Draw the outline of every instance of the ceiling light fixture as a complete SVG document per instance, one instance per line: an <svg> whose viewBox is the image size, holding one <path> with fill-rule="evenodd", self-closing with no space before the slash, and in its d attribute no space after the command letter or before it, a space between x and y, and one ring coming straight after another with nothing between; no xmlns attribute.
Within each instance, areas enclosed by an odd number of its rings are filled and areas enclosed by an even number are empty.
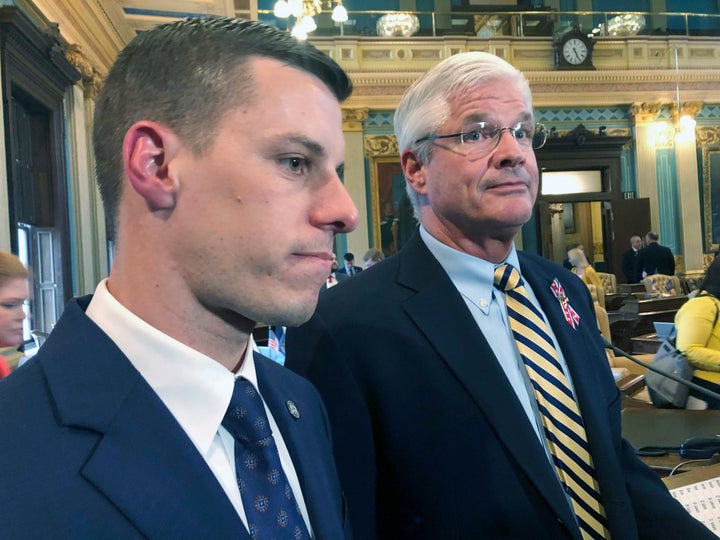
<svg viewBox="0 0 720 540"><path fill-rule="evenodd" d="M341 0L298 0L278 0L274 6L274 15L279 18L288 18L292 16L295 20L295 25L292 31L292 35L299 39L307 39L307 34L317 29L317 26L314 17L322 12L323 8L330 9L335 3L331 16L332 20L339 23L347 22L348 18L348 13Z"/></svg>

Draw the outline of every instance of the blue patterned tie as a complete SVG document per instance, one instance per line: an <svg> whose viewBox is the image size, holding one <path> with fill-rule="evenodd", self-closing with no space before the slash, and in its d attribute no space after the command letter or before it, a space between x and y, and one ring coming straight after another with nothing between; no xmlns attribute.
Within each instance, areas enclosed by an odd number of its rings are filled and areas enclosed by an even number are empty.
<svg viewBox="0 0 720 540"><path fill-rule="evenodd" d="M233 394L222 424L235 438L235 464L237 481L247 518L250 535L253 539L262 540L278 539L309 540L310 537L290 486L281 465L279 455L265 411L261 397L250 382L242 378L237 378Z"/></svg>
<svg viewBox="0 0 720 540"><path fill-rule="evenodd" d="M565 374L559 362L557 353L541 312L531 301L520 274L513 266L506 264L496 268L494 276L495 287L505 293L508 317L512 333L533 387L547 441L559 479L570 498L584 539L609 539L604 508L601 501L600 493L581 415Z"/></svg>

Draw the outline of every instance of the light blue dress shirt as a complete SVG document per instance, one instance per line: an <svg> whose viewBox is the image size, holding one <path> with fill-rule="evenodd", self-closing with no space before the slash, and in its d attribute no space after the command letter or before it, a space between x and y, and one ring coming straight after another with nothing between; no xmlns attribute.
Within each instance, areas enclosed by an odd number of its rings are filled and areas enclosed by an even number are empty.
<svg viewBox="0 0 720 540"><path fill-rule="evenodd" d="M437 240L421 226L420 231L421 238L443 268L463 298L470 312L489 344L523 408L541 443L545 448L548 455L548 459L552 459L549 452L532 386L511 331L506 311L505 296L494 288L493 280L495 268L500 264L494 264L450 247ZM565 360L560 349L556 338L544 314L530 285L525 280L525 286L532 301L541 311L558 354L559 360L574 392ZM521 271L517 253L513 246L504 262L513 266ZM478 361L490 361L486 358L478 358Z"/></svg>

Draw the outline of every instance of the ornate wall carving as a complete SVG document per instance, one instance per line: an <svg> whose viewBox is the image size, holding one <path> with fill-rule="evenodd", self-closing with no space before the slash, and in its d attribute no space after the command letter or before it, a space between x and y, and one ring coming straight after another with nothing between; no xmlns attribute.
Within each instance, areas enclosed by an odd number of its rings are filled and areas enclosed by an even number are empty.
<svg viewBox="0 0 720 540"><path fill-rule="evenodd" d="M365 156L371 158L382 157L399 156L398 144L395 136L390 134L388 135L366 135L364 138L364 142Z"/></svg>

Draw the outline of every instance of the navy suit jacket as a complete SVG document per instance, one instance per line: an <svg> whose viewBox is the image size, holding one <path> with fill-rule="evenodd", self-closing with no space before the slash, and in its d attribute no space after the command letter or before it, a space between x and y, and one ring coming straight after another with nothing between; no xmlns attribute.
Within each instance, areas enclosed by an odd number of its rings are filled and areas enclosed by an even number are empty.
<svg viewBox="0 0 720 540"><path fill-rule="evenodd" d="M112 341L84 313L90 297L70 301L60 321L36 356L0 383L0 537L11 539L42 538L173 538L250 539L231 502L203 458L161 400ZM343 501L333 461L328 423L324 407L312 384L256 353L258 384L286 442L299 478L316 538L331 540L350 537ZM285 401L292 400L301 414L299 420L291 417Z"/></svg>
<svg viewBox="0 0 720 540"><path fill-rule="evenodd" d="M636 251L631 248L622 254L621 261L621 267L627 283L636 283L640 281L640 279L637 274L636 261L640 250Z"/></svg>
<svg viewBox="0 0 720 540"><path fill-rule="evenodd" d="M345 266L340 266L336 273L344 276L349 277L349 275ZM353 266L353 275L357 274L363 271L363 269L362 268L357 266Z"/></svg>
<svg viewBox="0 0 720 540"><path fill-rule="evenodd" d="M674 275L675 271L675 261L671 249L656 242L650 242L647 246L640 250L635 260L635 268L638 281L642 278L643 270L648 275L657 274Z"/></svg>
<svg viewBox="0 0 720 540"><path fill-rule="evenodd" d="M451 280L416 233L397 255L384 260L341 286L323 293L314 317L300 328L287 331L287 366L308 377L321 392L331 419L338 470L351 514L355 538L472 540L488 538L581 539L573 513L545 452L490 347ZM566 269L538 257L519 252L521 271L532 287L560 343L578 397L613 539L660 538L666 539L713 538L712 534L694 519L670 496L656 474L642 463L621 436L620 412L621 398L610 371L587 287ZM550 286L557 277L581 321L575 329L569 325Z"/></svg>

